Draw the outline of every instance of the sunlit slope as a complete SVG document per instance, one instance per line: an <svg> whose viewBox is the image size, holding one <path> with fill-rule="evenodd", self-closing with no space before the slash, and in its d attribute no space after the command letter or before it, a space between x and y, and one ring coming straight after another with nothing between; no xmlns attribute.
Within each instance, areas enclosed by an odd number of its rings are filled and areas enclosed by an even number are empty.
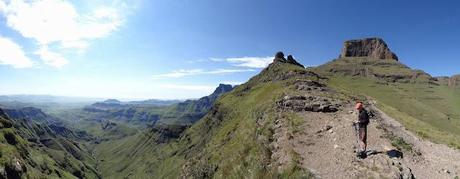
<svg viewBox="0 0 460 179"><path fill-rule="evenodd" d="M377 104L383 111L402 122L408 129L423 137L428 138L435 142L443 143L460 148L460 91L458 88L450 87L440 84L437 80L420 70L413 70L397 61L384 60L364 58L346 58L335 60L313 69L319 73L329 77L329 85L336 88L355 95L368 96L376 100Z"/></svg>

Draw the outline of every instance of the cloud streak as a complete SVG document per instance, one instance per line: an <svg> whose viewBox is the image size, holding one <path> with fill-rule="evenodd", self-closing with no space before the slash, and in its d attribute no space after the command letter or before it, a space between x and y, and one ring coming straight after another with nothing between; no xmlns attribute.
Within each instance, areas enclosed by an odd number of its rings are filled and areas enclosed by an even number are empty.
<svg viewBox="0 0 460 179"><path fill-rule="evenodd" d="M273 60L273 57L240 57L236 58L227 58L224 60L234 65L235 66L241 67L256 68L264 68L268 66Z"/></svg>
<svg viewBox="0 0 460 179"><path fill-rule="evenodd" d="M268 67L267 66L273 61L273 57L268 56L266 57L240 57L220 58L215 58L203 59L192 61L190 62L213 62L220 63L224 62L229 63L234 66L238 67L255 68L255 69Z"/></svg>
<svg viewBox="0 0 460 179"><path fill-rule="evenodd" d="M193 69L189 70L183 69L179 69L181 70L177 70L167 73L163 74L153 75L153 79L173 78L178 78L188 76L202 75L213 74L228 74L242 72L249 72L256 71L253 69L219 69L213 70Z"/></svg>
<svg viewBox="0 0 460 179"><path fill-rule="evenodd" d="M48 46L43 46L43 47L36 51L35 54L40 56L40 57L46 65L52 66L53 67L60 68L67 64L68 62L68 60L64 58L61 54L54 52L50 51L47 47Z"/></svg>

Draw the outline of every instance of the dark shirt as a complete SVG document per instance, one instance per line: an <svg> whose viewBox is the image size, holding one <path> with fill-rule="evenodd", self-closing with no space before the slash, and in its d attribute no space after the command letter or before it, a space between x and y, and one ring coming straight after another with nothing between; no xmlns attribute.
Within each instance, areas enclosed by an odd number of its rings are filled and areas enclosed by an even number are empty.
<svg viewBox="0 0 460 179"><path fill-rule="evenodd" d="M359 123L360 128L361 127L364 127L368 125L369 123L369 116L367 110L363 109L359 111L358 119Z"/></svg>

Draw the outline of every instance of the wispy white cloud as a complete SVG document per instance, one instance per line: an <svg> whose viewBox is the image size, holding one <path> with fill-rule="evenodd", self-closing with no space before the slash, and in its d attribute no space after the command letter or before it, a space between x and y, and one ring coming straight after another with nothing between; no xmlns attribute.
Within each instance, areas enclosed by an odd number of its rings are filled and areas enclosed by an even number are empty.
<svg viewBox="0 0 460 179"><path fill-rule="evenodd" d="M47 47L48 46L44 46L35 52L35 53L37 56L38 54L45 64L53 67L60 68L67 64L68 62L68 60L64 58L61 54L54 52L50 51Z"/></svg>
<svg viewBox="0 0 460 179"><path fill-rule="evenodd" d="M242 72L247 72L256 71L253 69L219 69L213 70L193 69L188 70L184 69L179 69L181 70L177 70L167 73L163 74L153 75L153 79L172 78L177 78L187 76L201 75L212 74L226 74Z"/></svg>
<svg viewBox="0 0 460 179"><path fill-rule="evenodd" d="M229 63L234 66L240 67L253 68L264 68L268 66L273 60L273 57L272 57L266 56L268 57L241 57L221 58L217 58L201 59L193 61L190 62L225 62Z"/></svg>
<svg viewBox="0 0 460 179"><path fill-rule="evenodd" d="M229 84L235 86L236 85L240 85L244 83L245 82L235 81L224 81L220 83L225 84Z"/></svg>
<svg viewBox="0 0 460 179"><path fill-rule="evenodd" d="M39 47L38 51L44 53L44 50L57 45L60 47L53 52L46 55L40 55L41 57L45 56L50 57L51 53L52 58L61 60L52 60L50 64L50 58L41 60L46 64L58 67L65 64L63 55L55 51L61 49L74 49L80 52L88 48L90 40L106 37L118 29L122 24L124 20L123 11L122 7L112 6L99 6L84 13L78 12L74 5L69 1L59 0L36 0L32 1L20 0L13 0L5 2L0 1L0 13L5 17L7 26L19 32L24 37L33 39L38 43Z"/></svg>
<svg viewBox="0 0 460 179"><path fill-rule="evenodd" d="M28 58L22 48L17 44L11 40L0 36L0 64L9 65L13 66L15 68L26 68L34 66L34 62Z"/></svg>
<svg viewBox="0 0 460 179"><path fill-rule="evenodd" d="M273 60L273 57L239 57L237 58L227 58L226 61L231 63L236 66L242 67L257 68L264 68L268 66Z"/></svg>

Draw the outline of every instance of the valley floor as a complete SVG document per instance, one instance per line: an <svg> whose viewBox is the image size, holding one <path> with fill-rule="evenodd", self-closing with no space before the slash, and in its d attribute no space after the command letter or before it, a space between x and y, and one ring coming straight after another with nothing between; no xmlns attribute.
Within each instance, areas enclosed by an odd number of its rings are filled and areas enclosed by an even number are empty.
<svg viewBox="0 0 460 179"><path fill-rule="evenodd" d="M460 152L441 144L436 144L422 139L405 129L401 124L378 109L371 107L376 114L368 127L368 150L374 151L365 159L358 159L354 152L358 146L356 134L351 123L357 118L353 111L352 106L347 106L344 110L333 113L322 113L306 112L298 113L302 121L297 122L298 126L292 126L292 122L285 118L278 119L275 131L275 150L272 157L277 160L277 165L281 168L286 165L290 159L283 158L288 153L293 151L298 158L300 166L309 170L316 176L320 178L432 178L454 178L460 174ZM387 152L402 151L403 158L390 158Z"/></svg>

